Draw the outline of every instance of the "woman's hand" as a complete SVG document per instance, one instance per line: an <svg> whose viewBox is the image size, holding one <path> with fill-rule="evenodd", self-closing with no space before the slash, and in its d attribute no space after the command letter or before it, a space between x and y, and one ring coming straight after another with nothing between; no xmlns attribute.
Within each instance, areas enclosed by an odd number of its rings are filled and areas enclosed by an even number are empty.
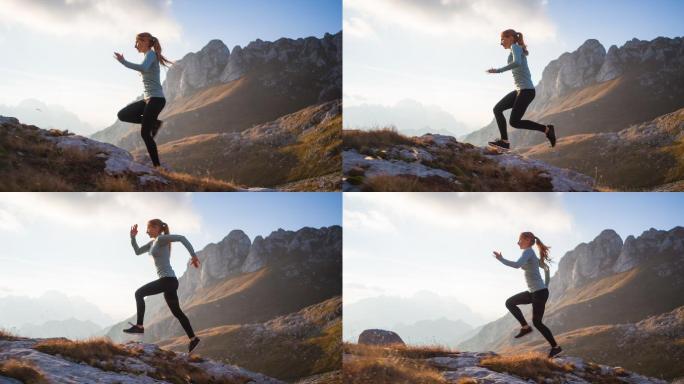
<svg viewBox="0 0 684 384"><path fill-rule="evenodd" d="M486 72L492 74L497 73L497 70L493 68L488 69Z"/></svg>
<svg viewBox="0 0 684 384"><path fill-rule="evenodd" d="M138 228L137 230L138 225L136 224L132 226L130 230L130 236L132 237L136 237L138 232Z"/></svg>
<svg viewBox="0 0 684 384"><path fill-rule="evenodd" d="M192 256L191 261L191 265L195 267L195 268L199 268L200 264L200 261L198 257L196 256Z"/></svg>
<svg viewBox="0 0 684 384"><path fill-rule="evenodd" d="M121 61L125 60L124 59L124 58L123 54L116 52L114 52L114 56L116 60Z"/></svg>
<svg viewBox="0 0 684 384"><path fill-rule="evenodd" d="M500 260L503 256L502 256L501 252L495 251L493 251L493 254L495 258Z"/></svg>

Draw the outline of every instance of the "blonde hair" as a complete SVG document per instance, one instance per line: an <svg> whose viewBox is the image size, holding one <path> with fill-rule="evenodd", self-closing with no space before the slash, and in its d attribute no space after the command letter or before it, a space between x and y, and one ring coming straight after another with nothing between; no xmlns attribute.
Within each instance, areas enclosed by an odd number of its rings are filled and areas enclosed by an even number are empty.
<svg viewBox="0 0 684 384"><path fill-rule="evenodd" d="M539 260L540 266L544 269L549 269L549 263L552 261L549 254L550 247L545 245L540 239L531 232L524 232L519 235L532 241L532 245L537 245L539 252L540 262Z"/></svg>
<svg viewBox="0 0 684 384"><path fill-rule="evenodd" d="M525 44L523 35L521 32L517 32L513 29L507 29L501 33L502 38L503 37L512 37L514 38L514 42L521 46L523 50L523 52L525 56L529 55L529 52L527 48L527 45Z"/></svg>
<svg viewBox="0 0 684 384"><path fill-rule="evenodd" d="M147 32L143 32L136 35L136 40L147 42L148 44L156 54L158 60L160 64L166 67L170 67L174 63L162 55L162 49L159 40L151 34Z"/></svg>

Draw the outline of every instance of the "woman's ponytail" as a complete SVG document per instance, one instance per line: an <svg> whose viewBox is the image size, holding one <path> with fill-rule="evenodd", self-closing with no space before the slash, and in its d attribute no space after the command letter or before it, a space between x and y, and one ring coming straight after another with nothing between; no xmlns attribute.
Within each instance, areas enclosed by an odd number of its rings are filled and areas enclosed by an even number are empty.
<svg viewBox="0 0 684 384"><path fill-rule="evenodd" d="M539 251L540 255L540 266L545 269L549 268L549 264L551 260L549 256L549 251L550 247L546 246L538 237L534 236L534 239Z"/></svg>
<svg viewBox="0 0 684 384"><path fill-rule="evenodd" d="M540 239L531 232L524 232L520 235L530 240L532 245L537 245L539 252L539 261L540 267L544 269L548 269L551 261L549 254L550 247L545 245Z"/></svg>
<svg viewBox="0 0 684 384"><path fill-rule="evenodd" d="M525 44L523 35L521 32L517 32L515 36L515 41L522 47L523 51L523 52L526 56L530 54L529 53L527 49L527 45Z"/></svg>
<svg viewBox="0 0 684 384"><path fill-rule="evenodd" d="M162 233L169 235L168 234L170 233L168 224L167 224L164 222L162 222L161 225Z"/></svg>

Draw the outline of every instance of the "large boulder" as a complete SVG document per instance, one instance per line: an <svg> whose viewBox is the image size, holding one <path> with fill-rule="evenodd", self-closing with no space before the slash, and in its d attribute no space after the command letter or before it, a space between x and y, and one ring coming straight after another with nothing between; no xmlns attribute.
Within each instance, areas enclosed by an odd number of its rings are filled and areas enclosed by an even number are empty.
<svg viewBox="0 0 684 384"><path fill-rule="evenodd" d="M379 329L369 329L363 331L359 336L358 340L358 344L373 345L406 345L398 334L392 331L383 330Z"/></svg>

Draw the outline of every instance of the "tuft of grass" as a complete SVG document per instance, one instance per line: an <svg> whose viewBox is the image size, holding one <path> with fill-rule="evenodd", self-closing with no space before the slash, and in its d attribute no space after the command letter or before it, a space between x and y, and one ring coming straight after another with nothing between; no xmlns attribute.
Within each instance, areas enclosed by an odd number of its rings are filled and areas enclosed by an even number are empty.
<svg viewBox="0 0 684 384"><path fill-rule="evenodd" d="M17 359L11 359L0 362L0 375L16 379L26 384L49 384L49 381L45 377L42 371L32 363L28 361L24 361Z"/></svg>
<svg viewBox="0 0 684 384"><path fill-rule="evenodd" d="M382 149L396 145L415 145L414 141L410 138L399 133L394 126L365 131L363 130L343 130L342 141L344 149L354 149L361 153L365 152L366 148L375 148Z"/></svg>
<svg viewBox="0 0 684 384"><path fill-rule="evenodd" d="M96 338L80 341L74 341L63 338L57 339L49 339L41 340L32 347L36 350L52 355L61 355L73 361L82 362L92 366L97 366L101 369L100 365L110 363L117 357L130 357L134 355L126 349L106 338Z"/></svg>
<svg viewBox="0 0 684 384"><path fill-rule="evenodd" d="M343 374L343 382L346 384L365 384L369 383L380 384L411 383L424 384L444 384L448 383L437 370L423 363L409 360L369 358L357 358L345 363L342 370Z"/></svg>
<svg viewBox="0 0 684 384"><path fill-rule="evenodd" d="M344 343L343 348L345 354L350 355L350 359L345 359L343 367L343 383L413 383L436 384L447 383L438 369L424 362L423 359L453 354L458 352L447 347L439 345L425 346L399 346L389 347Z"/></svg>
<svg viewBox="0 0 684 384"><path fill-rule="evenodd" d="M457 384L478 384L477 380L471 377L460 377L456 383Z"/></svg>
<svg viewBox="0 0 684 384"><path fill-rule="evenodd" d="M511 374L526 379L532 379L539 383L545 382L546 379L557 379L559 374L573 371L573 367L569 364L561 365L550 359L538 353L527 353L527 354L503 356L494 356L481 360L480 365L491 370L498 372Z"/></svg>
<svg viewBox="0 0 684 384"><path fill-rule="evenodd" d="M21 338L8 331L1 329L0 330L0 340L11 341L15 341L20 339Z"/></svg>

